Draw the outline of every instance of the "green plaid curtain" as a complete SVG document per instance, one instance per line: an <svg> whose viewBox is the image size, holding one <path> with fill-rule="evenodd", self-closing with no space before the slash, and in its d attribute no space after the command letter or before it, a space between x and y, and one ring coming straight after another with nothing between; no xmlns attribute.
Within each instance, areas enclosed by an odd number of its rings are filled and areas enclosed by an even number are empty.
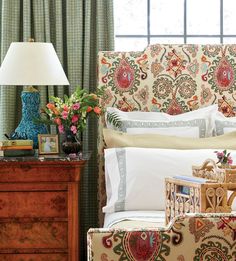
<svg viewBox="0 0 236 261"><path fill-rule="evenodd" d="M62 97L64 93L69 94L79 85L91 91L95 91L96 87L96 64L97 52L100 50L113 50L114 41L113 26L113 5L112 0L33 0L0 0L0 33L1 37L0 42L0 57L2 62L9 47L11 42L27 41L31 38L34 38L36 42L52 42L67 75L70 83L70 87L59 87L55 86L45 87L39 87L41 98L41 106L44 107L47 102L50 95ZM87 168L82 178L81 191L81 247L82 253L81 260L86 260L86 234L88 227L98 227L97 206L97 164L96 160L97 140L97 122L89 119L87 131L83 135L83 146L85 150L89 150L93 152ZM6 86L0 86L0 139L3 139L3 133L9 133L15 129L21 117L21 103L20 94L22 89L20 87Z"/></svg>

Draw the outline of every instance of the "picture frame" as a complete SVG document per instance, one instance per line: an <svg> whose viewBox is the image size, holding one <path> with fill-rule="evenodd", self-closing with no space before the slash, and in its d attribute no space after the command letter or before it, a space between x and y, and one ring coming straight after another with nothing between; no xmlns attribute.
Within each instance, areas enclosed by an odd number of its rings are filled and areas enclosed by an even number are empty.
<svg viewBox="0 0 236 261"><path fill-rule="evenodd" d="M57 154L59 153L58 136L57 134L38 134L38 154Z"/></svg>

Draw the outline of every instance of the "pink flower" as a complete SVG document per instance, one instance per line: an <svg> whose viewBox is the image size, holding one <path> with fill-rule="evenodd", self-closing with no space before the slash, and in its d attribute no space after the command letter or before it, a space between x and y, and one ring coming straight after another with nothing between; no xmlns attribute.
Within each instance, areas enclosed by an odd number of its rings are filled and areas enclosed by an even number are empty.
<svg viewBox="0 0 236 261"><path fill-rule="evenodd" d="M228 164L231 165L233 164L233 160L231 156L228 156Z"/></svg>
<svg viewBox="0 0 236 261"><path fill-rule="evenodd" d="M215 151L215 152L217 156L218 162L216 163L220 163L224 165L227 164L231 165L233 162L233 160L231 156L230 157L230 153L227 153L227 150L225 150L221 152L217 151Z"/></svg>
<svg viewBox="0 0 236 261"><path fill-rule="evenodd" d="M72 109L74 110L78 110L80 107L80 103L76 103L72 105Z"/></svg>
<svg viewBox="0 0 236 261"><path fill-rule="evenodd" d="M63 119L67 119L68 115L68 112L67 111L63 111L61 114Z"/></svg>
<svg viewBox="0 0 236 261"><path fill-rule="evenodd" d="M217 152L217 158L219 159L224 157L224 153L222 152Z"/></svg>
<svg viewBox="0 0 236 261"><path fill-rule="evenodd" d="M78 133L77 132L77 130L76 126L72 125L70 129L73 133L74 134Z"/></svg>
<svg viewBox="0 0 236 261"><path fill-rule="evenodd" d="M73 115L72 119L72 123L76 123L78 121L79 117L79 115Z"/></svg>
<svg viewBox="0 0 236 261"><path fill-rule="evenodd" d="M58 127L59 133L63 134L64 132L64 126L63 125L59 125Z"/></svg>

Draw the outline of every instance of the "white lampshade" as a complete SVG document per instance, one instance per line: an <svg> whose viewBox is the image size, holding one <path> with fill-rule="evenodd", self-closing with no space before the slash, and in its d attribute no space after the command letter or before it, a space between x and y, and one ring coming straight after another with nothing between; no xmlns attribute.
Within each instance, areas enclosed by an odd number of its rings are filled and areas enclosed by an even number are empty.
<svg viewBox="0 0 236 261"><path fill-rule="evenodd" d="M6 55L0 68L0 85L69 85L68 80L52 44L51 43L31 42L13 42L10 46Z"/></svg>

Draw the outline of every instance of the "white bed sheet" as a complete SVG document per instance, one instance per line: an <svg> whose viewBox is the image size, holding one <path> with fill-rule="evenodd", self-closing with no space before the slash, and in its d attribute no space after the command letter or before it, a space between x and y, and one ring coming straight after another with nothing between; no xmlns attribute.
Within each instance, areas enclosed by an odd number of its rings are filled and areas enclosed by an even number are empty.
<svg viewBox="0 0 236 261"><path fill-rule="evenodd" d="M104 228L114 228L114 227L118 228L123 228L152 227L161 227L165 226L165 211L123 211L119 212L111 213L106 213L105 215L104 224Z"/></svg>

